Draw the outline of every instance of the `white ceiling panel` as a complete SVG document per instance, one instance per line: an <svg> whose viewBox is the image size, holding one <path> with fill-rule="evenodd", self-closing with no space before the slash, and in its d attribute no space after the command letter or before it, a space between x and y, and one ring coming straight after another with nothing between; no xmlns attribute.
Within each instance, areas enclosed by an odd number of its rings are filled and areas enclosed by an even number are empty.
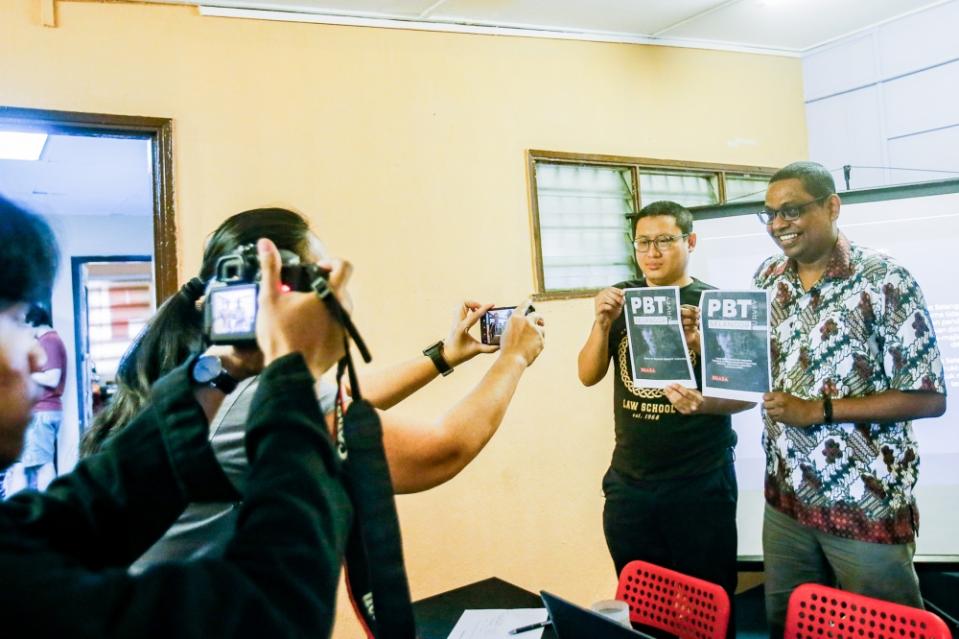
<svg viewBox="0 0 959 639"><path fill-rule="evenodd" d="M149 140L71 135L50 135L39 161L0 160L0 193L40 213L50 215L128 215L153 216L152 168L150 159L151 145Z"/></svg>
<svg viewBox="0 0 959 639"><path fill-rule="evenodd" d="M723 4L727 0L674 0L670 2L663 2L636 0L593 0L589 2L581 2L546 0L505 0L501 1L477 0L447 0L429 15L434 19L461 22L480 21L486 24L502 26L523 26L536 29L553 29L632 34L648 36L671 25Z"/></svg>
<svg viewBox="0 0 959 639"><path fill-rule="evenodd" d="M230 10L258 10L264 19L293 20L387 27L461 31L517 29L516 34L618 41L659 42L681 46L754 50L790 55L799 54L838 38L929 7L959 0L207 0L152 0L176 4L194 4L204 6L208 15L229 15ZM256 18L255 12L242 12L242 17Z"/></svg>
<svg viewBox="0 0 959 639"><path fill-rule="evenodd" d="M748 43L753 46L802 51L902 15L940 3L927 0L741 0L729 4L705 17L689 22L661 35L669 37L736 44Z"/></svg>
<svg viewBox="0 0 959 639"><path fill-rule="evenodd" d="M203 4L211 6L229 6L242 8L278 11L295 11L299 12L393 18L402 19L419 19L421 15L437 3L437 0L213 0L206 2L176 0L182 4Z"/></svg>

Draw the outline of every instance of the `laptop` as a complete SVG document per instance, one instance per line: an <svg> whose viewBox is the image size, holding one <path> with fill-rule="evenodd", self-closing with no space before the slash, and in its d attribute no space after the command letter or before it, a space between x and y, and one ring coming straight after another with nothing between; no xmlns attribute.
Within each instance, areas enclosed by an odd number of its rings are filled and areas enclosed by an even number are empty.
<svg viewBox="0 0 959 639"><path fill-rule="evenodd" d="M548 612L554 632L559 639L656 639L650 635L622 626L592 610L588 610L545 591L541 591L541 597Z"/></svg>

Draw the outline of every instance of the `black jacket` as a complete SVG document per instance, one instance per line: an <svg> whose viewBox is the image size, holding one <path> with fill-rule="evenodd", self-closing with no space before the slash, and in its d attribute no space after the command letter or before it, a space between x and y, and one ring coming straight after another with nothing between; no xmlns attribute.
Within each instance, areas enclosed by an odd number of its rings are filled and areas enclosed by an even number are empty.
<svg viewBox="0 0 959 639"><path fill-rule="evenodd" d="M156 383L149 407L114 437L102 452L81 462L74 471L56 480L44 494L25 492L0 505L0 627L4 636L63 637L164 637L326 637L331 633L339 571L353 512L341 482L340 464L314 397L314 380L300 355L290 355L275 362L263 372L247 425L246 445L252 466L236 530L223 558L161 564L136 577L128 574L126 567L167 530L190 501L225 500L236 496L209 447L207 423L189 385L188 362Z"/></svg>

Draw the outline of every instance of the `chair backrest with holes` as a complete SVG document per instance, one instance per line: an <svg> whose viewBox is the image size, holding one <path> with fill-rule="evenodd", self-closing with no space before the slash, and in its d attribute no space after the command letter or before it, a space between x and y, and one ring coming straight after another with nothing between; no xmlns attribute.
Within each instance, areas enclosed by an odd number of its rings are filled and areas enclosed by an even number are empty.
<svg viewBox="0 0 959 639"><path fill-rule="evenodd" d="M633 561L626 565L620 576L616 598L629 603L631 621L667 631L682 639L724 639L729 621L730 604L728 595L719 585L642 561Z"/></svg>
<svg viewBox="0 0 959 639"><path fill-rule="evenodd" d="M812 583L801 585L795 589L789 599L784 635L785 639L951 639L951 633L943 620L931 612Z"/></svg>

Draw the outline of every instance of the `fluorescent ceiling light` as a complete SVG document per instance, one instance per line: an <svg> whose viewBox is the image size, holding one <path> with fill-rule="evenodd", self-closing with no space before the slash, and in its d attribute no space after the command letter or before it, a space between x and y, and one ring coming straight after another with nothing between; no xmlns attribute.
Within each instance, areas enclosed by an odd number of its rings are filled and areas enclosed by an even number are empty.
<svg viewBox="0 0 959 639"><path fill-rule="evenodd" d="M35 161L39 159L45 145L48 135L44 133L32 133L8 131L0 131L0 160L20 160Z"/></svg>

